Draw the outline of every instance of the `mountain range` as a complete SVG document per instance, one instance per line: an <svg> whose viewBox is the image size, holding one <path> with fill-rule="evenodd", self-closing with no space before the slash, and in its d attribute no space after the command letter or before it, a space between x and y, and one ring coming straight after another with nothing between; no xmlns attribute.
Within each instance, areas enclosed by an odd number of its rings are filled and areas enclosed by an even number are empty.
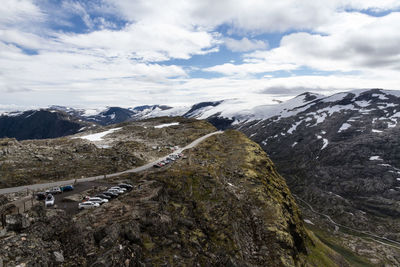
<svg viewBox="0 0 400 267"><path fill-rule="evenodd" d="M54 106L49 108L32 111L5 113L0 117L0 137L13 137L19 140L49 138L67 135L96 128L100 126L155 117L172 116L180 116L207 120L220 129L234 128L244 133L264 149L277 166L278 170L285 178L291 190L297 197L313 206L320 212L329 215L339 223L359 229L381 234L391 239L400 241L398 217L400 213L400 205L397 204L400 199L400 129L398 124L400 117L400 91L370 89L345 92L328 96L307 92L285 102L260 106L238 99L204 102L192 106L175 108L163 105L142 106L131 108L110 107L102 111L97 111Z"/></svg>

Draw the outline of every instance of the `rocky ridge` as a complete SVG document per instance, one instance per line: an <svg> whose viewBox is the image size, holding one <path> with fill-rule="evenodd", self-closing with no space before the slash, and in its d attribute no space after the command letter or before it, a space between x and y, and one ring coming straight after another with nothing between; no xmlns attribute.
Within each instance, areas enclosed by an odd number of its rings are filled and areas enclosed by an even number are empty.
<svg viewBox="0 0 400 267"><path fill-rule="evenodd" d="M198 146L186 152L187 157L169 168L142 174L131 174L116 179L132 183L135 187L131 192L94 210L83 211L72 217L59 210L48 209L38 206L29 212L29 224L14 230L9 229L0 239L0 254L4 263L11 265L24 264L28 266L40 265L89 266L321 266L349 266L341 256L309 237L305 230L299 210L283 178L277 173L273 164L259 146L237 131L228 131L223 134L211 137Z"/></svg>

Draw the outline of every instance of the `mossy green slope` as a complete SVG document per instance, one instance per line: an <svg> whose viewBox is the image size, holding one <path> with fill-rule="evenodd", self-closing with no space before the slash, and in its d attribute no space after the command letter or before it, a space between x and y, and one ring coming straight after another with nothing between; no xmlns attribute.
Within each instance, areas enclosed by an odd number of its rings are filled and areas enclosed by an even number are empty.
<svg viewBox="0 0 400 267"><path fill-rule="evenodd" d="M157 236L146 236L145 254L153 263L160 264L167 262L174 264L173 255L180 255L180 251L185 251L189 258L183 257L183 265L192 266L199 262L201 266L216 265L257 266L307 266L307 251L313 254L325 245L321 244L316 248L315 243L307 235L297 206L283 178L277 173L273 164L262 149L244 135L236 131L229 130L222 134L211 137L195 148L187 152L188 158L164 172L160 172L150 176L165 185L167 195L164 209L166 216L170 217L173 225L180 225L173 230L179 238L181 244L177 247L163 246L164 238ZM324 260L335 267L335 261L326 256ZM332 255L340 256L332 251ZM321 255L315 255L315 259Z"/></svg>

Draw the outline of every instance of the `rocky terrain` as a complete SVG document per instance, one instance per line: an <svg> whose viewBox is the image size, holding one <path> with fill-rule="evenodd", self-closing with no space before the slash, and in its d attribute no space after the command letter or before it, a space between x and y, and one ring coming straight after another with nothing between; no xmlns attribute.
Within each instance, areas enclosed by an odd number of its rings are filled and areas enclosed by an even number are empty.
<svg viewBox="0 0 400 267"><path fill-rule="evenodd" d="M144 106L131 113L112 108L93 116L104 119L102 125L116 117L131 120L161 116L180 115L201 119L206 119L219 129L235 128L243 132L262 147L276 164L279 172L283 174L290 188L296 195L298 203L305 201L313 206L320 214L328 215L337 223L362 231L367 231L380 237L399 241L400 184L399 145L400 94L395 91L374 89L372 90L360 90L327 96L311 93L304 93L288 101L272 105L255 106L249 105L245 109L242 100L230 100L200 103L188 108L160 108L160 106ZM164 142L174 128L169 126L167 130L154 129L156 133L167 131L164 137L155 142L146 142L142 147L135 142L134 149L118 150L127 147L122 142L119 148L112 138L105 138L101 141L90 142L78 139L69 139L67 147L78 144L91 147L87 155L95 151L96 157L89 156L88 165L79 165L82 160L76 159L70 165L69 172L75 176L81 173L102 173L107 170L119 170L145 161L162 154ZM351 244L361 243L355 233L338 232L335 226L324 216L311 216L308 205L300 205L303 211L323 233L318 235L328 234L334 240L359 256L365 257L374 252L384 256L370 259L373 263L382 262L396 267L399 261L396 250L385 251L391 246L379 246L379 242L362 239L365 245L360 248ZM2 170L16 170L17 174L25 168L23 161L36 155L28 150L22 150L14 158L4 155L22 144L41 143L37 141L28 141L18 142L12 139L3 139L3 147ZM139 143L152 137L146 125L139 126L142 122L131 122L126 125L136 125L142 134L140 138L124 137ZM100 156L104 159L99 170L94 171L89 165ZM90 124L93 133L121 127L117 125L103 128ZM25 173L22 180L9 177L6 181L10 185L21 183L29 175ZM56 172L45 171L52 174L47 179L58 177ZM64 111L59 107L60 112L67 112L71 117L75 111ZM110 157L119 159L115 162L106 161ZM119 111L130 116L116 116ZM175 142L169 142L164 148L175 145ZM35 177L35 168L31 168L32 175L28 177ZM29 155L19 162L18 156ZM164 118L165 123L177 120ZM44 155L54 159L54 155L44 153ZM126 157L120 158L121 150ZM68 156L76 153L70 150ZM44 163L38 162L36 168ZM33 179L39 181L44 177ZM81 132L81 136L89 134ZM19 170L15 166L24 167ZM66 173L61 177L69 177Z"/></svg>
<svg viewBox="0 0 400 267"><path fill-rule="evenodd" d="M8 228L2 231L0 237L0 260L8 266L51 266L55 265L72 266L349 266L348 261L306 231L298 208L283 178L279 175L261 147L236 131L228 131L223 134L212 136L198 146L185 152L188 157L177 162L169 168L138 174L131 174L113 179L131 182L135 186L132 191L96 209L84 211L72 216L59 209L45 209L40 205L34 208L26 215L8 216Z"/></svg>
<svg viewBox="0 0 400 267"><path fill-rule="evenodd" d="M77 135L52 139L18 141L14 139L0 139L0 187L10 187L47 181L64 180L90 176L107 174L132 168L154 160L162 156L169 154L174 146L183 146L200 137L215 130L210 124L198 120L179 118L159 118L143 121L119 124L104 128L98 127L84 131ZM173 121L180 124L158 128L153 126L162 125Z"/></svg>
<svg viewBox="0 0 400 267"><path fill-rule="evenodd" d="M315 207L321 212L329 215L340 223L362 230L368 230L391 239L400 240L399 232L400 226L398 219L400 210L399 202L400 198L400 129L398 125L400 106L400 98L389 91L371 90L339 94L326 98L310 93L299 96L303 103L289 111L283 116L276 116L263 120L256 120L238 125L237 127L261 145L277 165L278 169L286 179L292 191Z"/></svg>

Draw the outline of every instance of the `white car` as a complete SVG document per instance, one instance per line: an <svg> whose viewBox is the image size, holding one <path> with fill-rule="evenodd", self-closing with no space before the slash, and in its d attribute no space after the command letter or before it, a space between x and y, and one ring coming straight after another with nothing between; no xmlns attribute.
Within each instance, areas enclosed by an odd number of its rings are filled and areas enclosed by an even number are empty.
<svg viewBox="0 0 400 267"><path fill-rule="evenodd" d="M127 191L127 189L119 186L114 186L109 189L114 189L121 190L125 192Z"/></svg>
<svg viewBox="0 0 400 267"><path fill-rule="evenodd" d="M79 202L78 209L87 209L99 207L100 205L99 203L89 202L91 201L88 201L80 203Z"/></svg>
<svg viewBox="0 0 400 267"><path fill-rule="evenodd" d="M108 189L107 193L108 192L113 193L119 195L125 193L121 190L115 189Z"/></svg>
<svg viewBox="0 0 400 267"><path fill-rule="evenodd" d="M87 199L87 201L100 204L100 205L104 203L107 203L108 201L109 200L98 197L91 197Z"/></svg>
<svg viewBox="0 0 400 267"><path fill-rule="evenodd" d="M45 202L45 206L47 207L49 206L53 206L55 201L55 199L53 195L52 194L48 194L46 197Z"/></svg>
<svg viewBox="0 0 400 267"><path fill-rule="evenodd" d="M111 190L115 190L119 192L121 195L121 193L125 193L126 191L126 189L124 188L116 187L112 187L108 190L110 191Z"/></svg>

